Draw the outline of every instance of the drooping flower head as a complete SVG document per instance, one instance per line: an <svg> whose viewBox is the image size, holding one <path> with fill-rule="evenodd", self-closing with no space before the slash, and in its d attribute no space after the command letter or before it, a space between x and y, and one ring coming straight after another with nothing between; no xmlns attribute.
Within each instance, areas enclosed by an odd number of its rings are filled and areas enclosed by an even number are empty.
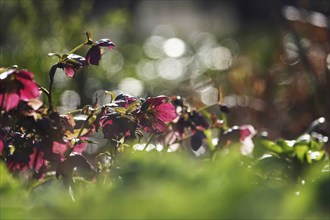
<svg viewBox="0 0 330 220"><path fill-rule="evenodd" d="M96 41L89 50L86 55L86 60L87 60L89 64L98 65L101 58L101 47L108 47L111 51L114 45L115 47L115 44L108 39L101 39L97 41Z"/></svg>
<svg viewBox="0 0 330 220"><path fill-rule="evenodd" d="M40 93L39 88L34 80L34 74L26 70L17 70L16 68L8 69L2 69L1 67L0 72L0 109L4 109L6 111L16 108L20 100L21 101L28 101L31 99L39 97Z"/></svg>
<svg viewBox="0 0 330 220"><path fill-rule="evenodd" d="M75 71L83 67L88 65L88 64L85 58L81 56L74 54L69 54L64 60L58 63L56 67L61 68L64 70L67 76L73 78L75 74Z"/></svg>
<svg viewBox="0 0 330 220"><path fill-rule="evenodd" d="M171 103L165 101L169 98L165 96L159 96L157 97L150 97L145 100L142 104L141 108L138 110L137 114L137 118L139 122L139 124L143 129L145 131L151 133L158 134L164 132L166 129L166 124L164 123L174 120L177 116L174 105Z"/></svg>

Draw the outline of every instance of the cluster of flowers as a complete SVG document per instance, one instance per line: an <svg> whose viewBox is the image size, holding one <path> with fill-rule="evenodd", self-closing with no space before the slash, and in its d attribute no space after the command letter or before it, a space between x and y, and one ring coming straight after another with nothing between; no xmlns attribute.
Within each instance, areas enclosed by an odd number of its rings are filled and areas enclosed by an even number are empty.
<svg viewBox="0 0 330 220"><path fill-rule="evenodd" d="M174 120L177 116L174 106L166 96L151 97L144 99L139 99L134 97L121 94L116 97L111 103L103 106L87 106L81 111L88 116L82 128L80 127L71 114L61 115L55 111L49 112L48 107L39 100L40 93L37 85L33 79L33 74L26 70L10 69L2 69L0 85L1 118L0 143L0 153L7 164L9 169L14 172L20 172L29 169L34 170L36 176L41 177L45 172L49 165L57 165L67 159L71 153L76 153L81 154L86 147L88 142L88 137L101 128L105 138L112 140L120 140L123 138L135 138L137 131L159 134L166 130L166 123Z"/></svg>
<svg viewBox="0 0 330 220"><path fill-rule="evenodd" d="M205 131L211 127L218 129L222 127L222 121L214 114L211 118L207 118L197 110L193 109L179 96L169 97L165 96L149 97L145 99L122 94L117 95L111 94L111 101L101 107L96 103L83 107L79 113L85 116L84 121L80 121L70 113L61 115L51 107L51 93L53 78L57 68L62 68L68 77L74 77L76 71L81 68L90 64L97 65L101 58L101 47L106 47L110 49L115 45L108 39L102 39L95 42L90 39L90 34L86 31L87 41L67 54L49 54L58 56L59 61L52 66L49 74L51 78L49 92L34 81L34 74L27 70L19 70L16 66L9 68L0 68L0 155L1 159L13 173L23 173L38 179L42 178L47 171L56 171L56 175L68 176L72 175L74 167L82 167L86 170L92 171L90 177L98 171L93 170L83 155L84 151L95 132L102 131L105 138L116 144L115 147L130 139L136 140L145 134L156 135L162 135L167 141L166 146L182 144L184 140L190 140L190 147L191 151L197 151L201 148L206 137ZM223 147L231 141L244 142L253 135L251 127L239 127L222 133ZM72 53L84 45L92 46L84 57ZM43 91L48 97L49 105L44 104L40 98ZM221 111L228 112L225 106L219 105Z"/></svg>

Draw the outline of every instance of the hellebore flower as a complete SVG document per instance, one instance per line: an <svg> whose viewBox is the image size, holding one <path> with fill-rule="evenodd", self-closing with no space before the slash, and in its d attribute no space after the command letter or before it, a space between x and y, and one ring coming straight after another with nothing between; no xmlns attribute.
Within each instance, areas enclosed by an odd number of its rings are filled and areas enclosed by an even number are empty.
<svg viewBox="0 0 330 220"><path fill-rule="evenodd" d="M110 51L111 49L112 51L112 47L116 45L108 39L99 39L101 40L96 41L89 50L86 55L86 60L87 60L89 64L98 65L101 58L101 47L108 47Z"/></svg>
<svg viewBox="0 0 330 220"><path fill-rule="evenodd" d="M239 126L234 126L226 131L223 135L219 141L219 143L222 147L227 146L232 143L241 143L240 148L241 154L244 155L251 155L253 151L254 147L254 143L253 143L252 139L256 133L256 131L252 125L243 125Z"/></svg>
<svg viewBox="0 0 330 220"><path fill-rule="evenodd" d="M128 118L119 114L120 113L114 112L110 112L100 118L100 126L104 129L102 129L104 136L104 138L111 139L116 139L118 140L123 137L128 137L134 135L135 128L136 126L134 122Z"/></svg>
<svg viewBox="0 0 330 220"><path fill-rule="evenodd" d="M143 129L146 132L158 134L164 132L166 129L166 122L169 122L176 118L177 116L175 108L173 104L165 102L165 100L169 97L163 96L157 96L159 97L148 98L143 102L141 107L138 111L136 116L139 122L139 124Z"/></svg>
<svg viewBox="0 0 330 220"><path fill-rule="evenodd" d="M186 129L190 129L194 134L197 131L203 131L206 129L208 129L209 125L207 121L203 115L196 111L191 111L193 112L188 112L181 115L179 119L176 123L175 125L175 129L181 137L183 137L185 133Z"/></svg>
<svg viewBox="0 0 330 220"><path fill-rule="evenodd" d="M69 54L64 60L58 63L56 67L61 68L64 70L67 76L73 78L75 74L75 71L83 67L88 65L88 63L84 57L74 54Z"/></svg>
<svg viewBox="0 0 330 220"><path fill-rule="evenodd" d="M206 119L203 115L196 111L193 111L183 114L177 122L176 125L176 129L180 136L183 137L186 129L190 129L192 133L192 137L190 141L191 142L191 146L194 151L197 151L202 145L203 141L206 137L206 136L203 131L209 128L209 124Z"/></svg>
<svg viewBox="0 0 330 220"><path fill-rule="evenodd" d="M239 127L240 129L240 140L241 144L242 144L240 149L242 154L245 155L251 155L253 151L254 147L254 143L253 143L252 139L257 132L256 131L252 125L243 125Z"/></svg>
<svg viewBox="0 0 330 220"><path fill-rule="evenodd" d="M115 102L114 102L118 107L122 107L127 108L132 104L136 102L138 100L135 97L123 94L119 94L115 99Z"/></svg>
<svg viewBox="0 0 330 220"><path fill-rule="evenodd" d="M8 111L14 108L16 108L20 101L28 101L31 99L39 97L40 94L39 89L36 83L33 79L34 77L33 73L32 73L27 70L8 69L0 74L0 108Z"/></svg>

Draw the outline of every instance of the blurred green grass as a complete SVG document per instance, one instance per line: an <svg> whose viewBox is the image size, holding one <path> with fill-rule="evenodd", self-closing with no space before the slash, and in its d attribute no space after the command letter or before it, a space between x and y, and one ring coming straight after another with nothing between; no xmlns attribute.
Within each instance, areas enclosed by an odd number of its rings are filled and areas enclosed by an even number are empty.
<svg viewBox="0 0 330 220"><path fill-rule="evenodd" d="M55 180L49 182L38 187L27 196L26 190L1 167L1 219L17 218L22 219L151 219L327 219L329 215L329 170L320 173L320 168L324 167L325 163L310 167L304 175L304 184L299 183L284 179L285 184L275 179L264 180L258 176L256 168L241 161L241 156L235 153L223 155L215 161L204 161L177 154L167 154L163 155L158 152L135 152L122 155L117 160L107 180L91 183L82 183L76 182L79 187L74 201L70 200L68 190L64 188L61 181ZM14 199L16 194L20 199Z"/></svg>

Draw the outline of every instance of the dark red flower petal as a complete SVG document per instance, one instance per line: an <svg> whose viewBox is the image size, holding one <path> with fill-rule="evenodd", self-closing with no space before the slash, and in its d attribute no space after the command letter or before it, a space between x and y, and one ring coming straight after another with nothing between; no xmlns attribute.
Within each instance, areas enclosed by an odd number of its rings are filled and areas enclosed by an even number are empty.
<svg viewBox="0 0 330 220"><path fill-rule="evenodd" d="M101 117L100 122L100 126L102 127L102 131L104 135L104 138L111 139L119 139L123 137L128 137L134 134L135 127L135 123L128 118L120 115L120 114L115 112L111 112Z"/></svg>
<svg viewBox="0 0 330 220"><path fill-rule="evenodd" d="M22 70L17 74L16 79L24 86L20 89L19 94L20 92L20 99L24 101L28 101L30 99L39 97L40 93L39 88L33 79L33 75L32 73L27 71L28 70Z"/></svg>
<svg viewBox="0 0 330 220"><path fill-rule="evenodd" d="M138 120L144 131L148 132L157 133L161 133L165 131L166 130L166 126L165 122L169 122L171 121L177 116L175 108L173 104L171 103L166 103L165 100L169 98L165 96L159 96L157 97L150 97L148 98L143 102L141 107L137 114Z"/></svg>
<svg viewBox="0 0 330 220"><path fill-rule="evenodd" d="M64 157L64 155L68 147L67 146L65 143L61 143L56 141L54 141L52 147L52 149L53 153L58 154L62 157Z"/></svg>
<svg viewBox="0 0 330 220"><path fill-rule="evenodd" d="M38 173L39 169L41 168L44 163L43 154L43 152L34 148L34 152L29 156L30 160L29 163L29 167L33 170Z"/></svg>
<svg viewBox="0 0 330 220"><path fill-rule="evenodd" d="M98 65L101 58L101 50L99 46L92 46L89 50L86 55L86 59L89 64Z"/></svg>
<svg viewBox="0 0 330 220"><path fill-rule="evenodd" d="M140 125L142 126L144 131L150 133L159 134L165 132L167 127L166 128L166 124L161 120L155 117L151 117L149 118L145 118L145 119L140 121Z"/></svg>
<svg viewBox="0 0 330 220"><path fill-rule="evenodd" d="M154 108L154 110L156 117L164 122L169 122L176 118L177 115L176 112L174 105L171 103L164 103L160 105L159 105Z"/></svg>
<svg viewBox="0 0 330 220"><path fill-rule="evenodd" d="M37 85L33 79L33 73L26 70L17 71L16 69L11 69L7 71L2 73L1 72L0 81L0 87L1 91L0 96L0 107L8 111L16 107L20 100L27 101L33 98L37 98L40 94L39 89Z"/></svg>
<svg viewBox="0 0 330 220"><path fill-rule="evenodd" d="M0 140L0 154L1 156L4 148L4 145L2 140Z"/></svg>
<svg viewBox="0 0 330 220"><path fill-rule="evenodd" d="M143 104L142 103L142 108L141 106L142 111L145 110L150 106L157 106L163 103L168 97L164 96L159 96L155 97L151 97L147 98Z"/></svg>

